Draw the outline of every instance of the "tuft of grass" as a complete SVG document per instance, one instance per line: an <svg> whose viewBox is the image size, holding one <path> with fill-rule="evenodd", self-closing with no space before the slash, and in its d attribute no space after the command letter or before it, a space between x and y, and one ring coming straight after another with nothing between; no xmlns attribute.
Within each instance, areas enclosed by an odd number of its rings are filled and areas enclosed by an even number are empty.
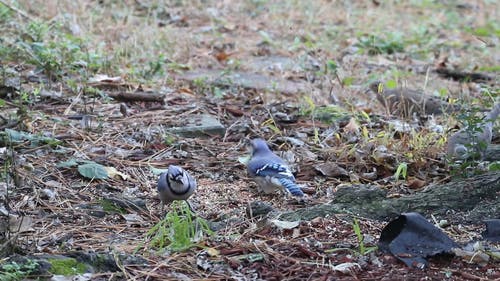
<svg viewBox="0 0 500 281"><path fill-rule="evenodd" d="M370 55L385 54L391 54L399 52L404 52L405 47L403 37L398 33L392 33L385 36L385 38L374 35L362 36L358 38L358 43L355 45L360 48Z"/></svg>
<svg viewBox="0 0 500 281"><path fill-rule="evenodd" d="M321 121L326 123L331 124L344 118L348 118L348 113L337 105L316 106L313 100L307 96L303 96L306 105L301 107L299 113L302 116L310 116L312 119Z"/></svg>
<svg viewBox="0 0 500 281"><path fill-rule="evenodd" d="M282 135L282 131L281 131L272 117L262 122L261 126L263 127L267 127L272 130L275 134Z"/></svg>
<svg viewBox="0 0 500 281"><path fill-rule="evenodd" d="M372 252L377 250L379 248L376 246L366 247L364 243L364 237L361 231L358 220L355 217L353 220L352 226L355 233L357 237L358 243L358 253L362 256L366 255Z"/></svg>
<svg viewBox="0 0 500 281"><path fill-rule="evenodd" d="M500 37L500 25L499 25L495 22L490 21L485 24L486 25L475 27L476 28L470 27L466 27L465 30L470 33L477 36L484 37Z"/></svg>
<svg viewBox="0 0 500 281"><path fill-rule="evenodd" d="M364 235L362 234L360 226L358 220L355 218L353 218L353 222L352 224L353 230L357 238L358 244L358 249L354 250L347 248L336 248L324 251L328 253L345 250L353 251L356 255L363 256L370 254L370 253L375 251L379 248L376 246L366 247L364 243Z"/></svg>
<svg viewBox="0 0 500 281"><path fill-rule="evenodd" d="M187 203L185 202L174 201L171 205L171 209L163 219L161 220L147 232L146 237L149 242L150 247L156 249L161 252L166 249L177 252L184 251L200 245L198 242L206 235L210 236L215 233L209 228L208 224L204 219L194 216Z"/></svg>

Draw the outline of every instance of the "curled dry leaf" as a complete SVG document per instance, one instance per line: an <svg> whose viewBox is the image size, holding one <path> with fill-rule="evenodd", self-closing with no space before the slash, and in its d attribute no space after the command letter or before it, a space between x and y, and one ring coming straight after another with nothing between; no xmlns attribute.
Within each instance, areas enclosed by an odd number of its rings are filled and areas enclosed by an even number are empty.
<svg viewBox="0 0 500 281"><path fill-rule="evenodd" d="M333 270L341 272L345 274L349 274L356 270L357 269L361 269L361 266L357 263L352 263L348 262L346 263L338 264L332 268Z"/></svg>

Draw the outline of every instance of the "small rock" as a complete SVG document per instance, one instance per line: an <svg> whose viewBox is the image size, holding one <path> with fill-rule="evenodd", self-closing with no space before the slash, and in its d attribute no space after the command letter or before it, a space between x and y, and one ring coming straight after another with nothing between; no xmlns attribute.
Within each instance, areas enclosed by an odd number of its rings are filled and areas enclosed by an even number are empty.
<svg viewBox="0 0 500 281"><path fill-rule="evenodd" d="M251 218L255 218L262 217L273 211L274 209L271 204L270 204L266 202L258 201L254 201L247 205L246 211L247 217Z"/></svg>
<svg viewBox="0 0 500 281"><path fill-rule="evenodd" d="M182 136L187 137L204 137L212 135L217 135L224 136L226 131L225 127L219 122L216 117L206 114L201 115L197 115L188 117L186 121L186 125L182 127L175 127L168 130L171 133Z"/></svg>

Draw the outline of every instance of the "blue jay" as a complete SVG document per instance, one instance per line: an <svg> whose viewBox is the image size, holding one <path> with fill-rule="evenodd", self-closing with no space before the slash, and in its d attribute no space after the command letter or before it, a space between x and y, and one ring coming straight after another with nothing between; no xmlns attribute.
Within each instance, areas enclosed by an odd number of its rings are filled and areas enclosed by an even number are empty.
<svg viewBox="0 0 500 281"><path fill-rule="evenodd" d="M283 188L292 195L302 197L304 194L298 185L296 185L294 176L284 161L270 150L267 144L264 140L258 138L251 141L252 149L252 154L247 166L247 171L249 175L257 184L260 190L267 194L274 192Z"/></svg>
<svg viewBox="0 0 500 281"><path fill-rule="evenodd" d="M167 171L162 173L159 178L158 183L157 189L159 193L159 196L162 202L162 212L164 207L164 206L170 203L175 200L187 200L194 192L197 186L196 181L189 173L180 167L174 165L170 165ZM191 207L188 201L189 208Z"/></svg>

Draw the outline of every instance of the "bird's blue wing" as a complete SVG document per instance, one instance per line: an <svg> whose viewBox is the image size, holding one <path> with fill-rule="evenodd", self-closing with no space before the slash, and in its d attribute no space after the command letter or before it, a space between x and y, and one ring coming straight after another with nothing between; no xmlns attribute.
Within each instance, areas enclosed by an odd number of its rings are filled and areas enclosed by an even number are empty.
<svg viewBox="0 0 500 281"><path fill-rule="evenodd" d="M255 169L255 175L258 176L265 177L284 178L294 180L294 177L292 173L287 166L277 163L269 163Z"/></svg>

